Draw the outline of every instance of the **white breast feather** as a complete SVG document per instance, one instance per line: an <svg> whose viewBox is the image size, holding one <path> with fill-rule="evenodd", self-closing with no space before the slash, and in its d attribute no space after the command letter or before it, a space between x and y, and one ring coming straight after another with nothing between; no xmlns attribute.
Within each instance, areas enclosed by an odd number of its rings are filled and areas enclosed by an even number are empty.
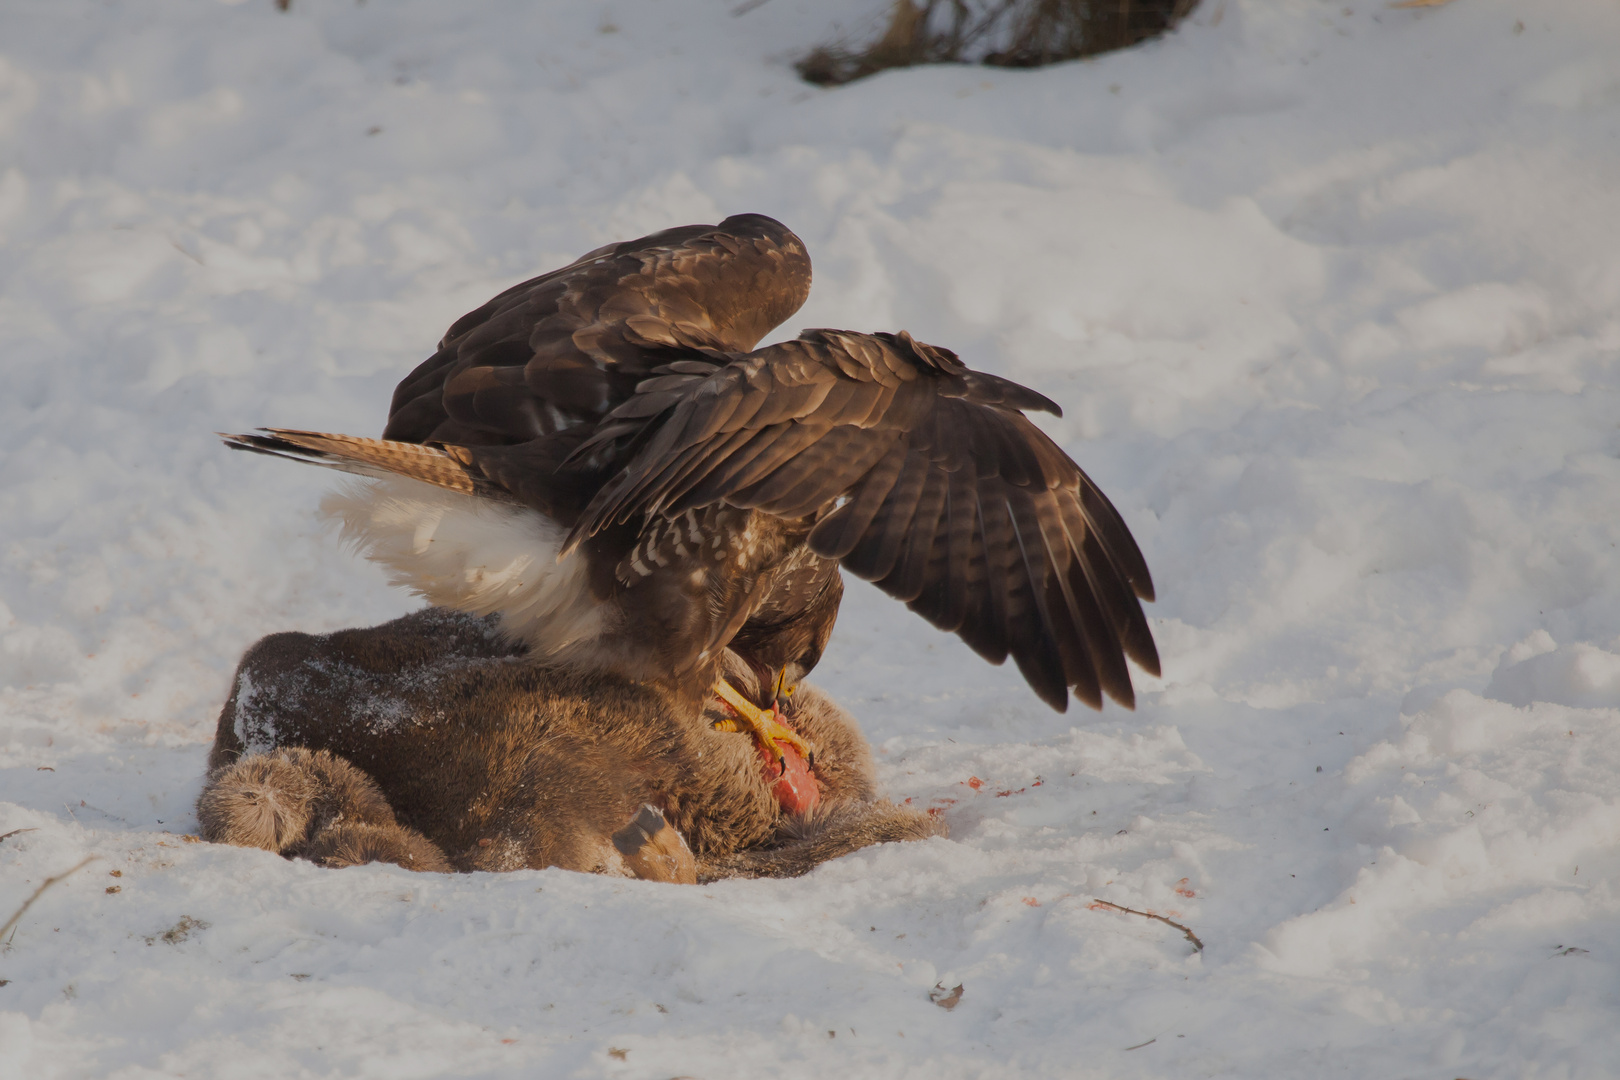
<svg viewBox="0 0 1620 1080"><path fill-rule="evenodd" d="M537 656L550 657L597 639L603 632L607 613L589 591L584 557L578 552L559 564L556 557L567 531L536 511L477 498L401 477L347 484L321 501L321 516L339 522L343 539L386 568L391 584L406 586L432 603L480 615L500 612L502 632L526 643Z"/></svg>

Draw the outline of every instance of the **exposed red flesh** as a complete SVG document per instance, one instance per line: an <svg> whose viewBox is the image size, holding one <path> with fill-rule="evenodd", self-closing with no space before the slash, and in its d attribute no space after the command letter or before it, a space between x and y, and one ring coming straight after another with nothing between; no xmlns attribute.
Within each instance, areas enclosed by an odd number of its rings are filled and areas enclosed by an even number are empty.
<svg viewBox="0 0 1620 1080"><path fill-rule="evenodd" d="M792 745L779 743L778 748L782 756L780 764L764 746L757 746L764 777L785 813L797 815L804 814L819 804L819 787L804 758Z"/></svg>

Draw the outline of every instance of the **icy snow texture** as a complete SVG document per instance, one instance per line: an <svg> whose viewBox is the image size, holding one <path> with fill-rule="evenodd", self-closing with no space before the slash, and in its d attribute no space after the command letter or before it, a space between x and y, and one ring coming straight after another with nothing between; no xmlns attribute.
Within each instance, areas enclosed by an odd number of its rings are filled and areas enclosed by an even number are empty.
<svg viewBox="0 0 1620 1080"><path fill-rule="evenodd" d="M1588 0L1467 0L1416 11L1365 0L1208 0L1175 35L1132 52L1027 73L960 67L900 71L827 92L797 82L787 62L880 5L776 0L733 18L723 3L311 0L235 4L12 0L0 14L0 523L0 832L35 827L0 843L0 917L86 853L102 857L33 906L0 961L0 1076L1190 1077L1613 1077L1620 1055L1620 239L1620 7ZM797 881L668 887L551 872L435 877L378 867L332 872L250 851L183 844L215 715L240 652L263 633L379 622L413 603L316 525L322 473L226 452L209 433L271 424L377 433L391 389L453 319L507 285L609 241L743 210L779 215L804 237L817 264L814 297L792 325L906 330L1053 396L1068 417L1043 423L1109 492L1143 544L1162 598L1151 610L1166 678L1142 681L1138 712L1049 714L1018 681L858 584L817 678L868 725L891 794L945 807L953 839L865 851ZM1207 944L1201 955L1165 924L1088 907L1093 898L1176 915ZM966 991L950 1013L927 1000L937 981ZM165 942L183 915L210 925Z"/></svg>

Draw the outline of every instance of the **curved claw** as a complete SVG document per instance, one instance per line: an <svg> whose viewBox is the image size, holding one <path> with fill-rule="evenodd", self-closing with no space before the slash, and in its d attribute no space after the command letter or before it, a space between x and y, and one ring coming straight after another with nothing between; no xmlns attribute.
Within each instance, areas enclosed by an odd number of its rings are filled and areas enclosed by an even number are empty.
<svg viewBox="0 0 1620 1080"><path fill-rule="evenodd" d="M813 759L813 749L799 734L780 722L774 709L761 709L751 703L726 680L721 678L714 686L714 695L736 714L736 720L720 722L714 726L732 730L749 729L758 744L767 750L783 770L786 765L777 743L785 743L792 746L807 760Z"/></svg>

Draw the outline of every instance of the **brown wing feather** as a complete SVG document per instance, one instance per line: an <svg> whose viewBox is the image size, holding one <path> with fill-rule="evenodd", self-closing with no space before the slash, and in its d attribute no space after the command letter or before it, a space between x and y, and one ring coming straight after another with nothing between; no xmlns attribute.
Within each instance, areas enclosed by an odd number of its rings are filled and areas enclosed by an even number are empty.
<svg viewBox="0 0 1620 1080"><path fill-rule="evenodd" d="M913 524L929 475L928 464L921 454L908 450L904 455L893 455L898 462L900 471L889 496L881 505L871 524L842 562L852 572L866 580L877 581L885 579L892 573L907 539L913 532Z"/></svg>
<svg viewBox="0 0 1620 1080"><path fill-rule="evenodd" d="M927 574L937 547L936 537L949 483L948 474L932 469L924 469L923 487L909 528L904 531L895 568L882 578L875 579L885 592L909 604L915 602L927 583Z"/></svg>
<svg viewBox="0 0 1620 1080"><path fill-rule="evenodd" d="M575 455L584 457L634 438L636 447L624 469L606 483L577 521L570 547L603 527L649 513L670 516L715 502L813 522L808 547L905 601L937 627L958 633L975 651L997 664L1011 655L1042 700L1061 710L1070 692L1096 707L1105 693L1127 707L1135 701L1125 657L1157 675L1159 662L1140 602L1154 595L1145 561L1117 512L1085 474L1019 410L1056 407L1032 391L994 376L969 370L951 353L898 336L810 330L798 340L763 349L706 373L699 367L650 379Z"/></svg>
<svg viewBox="0 0 1620 1080"><path fill-rule="evenodd" d="M433 355L398 384L383 437L391 441L449 443L470 446L521 444L600 417L632 396L637 384L660 366L682 357L743 353L801 306L808 293L812 270L802 242L783 225L765 216L749 214L731 217L717 225L693 225L594 250L568 266L514 286L454 323Z"/></svg>

